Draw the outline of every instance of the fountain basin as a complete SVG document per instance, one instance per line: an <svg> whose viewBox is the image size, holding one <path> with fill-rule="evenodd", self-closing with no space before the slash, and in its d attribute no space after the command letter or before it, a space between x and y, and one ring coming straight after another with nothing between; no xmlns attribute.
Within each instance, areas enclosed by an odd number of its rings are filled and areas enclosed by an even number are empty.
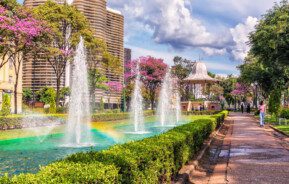
<svg viewBox="0 0 289 184"><path fill-rule="evenodd" d="M65 135L65 126L58 126L47 135L42 135L41 131L39 136L17 138L5 140L0 140L0 175L7 173L11 174L30 173L34 173L38 171L40 166L44 166L56 160L62 159L71 154L79 152L94 151L98 151L106 149L116 144L120 144L135 140L139 140L160 134L174 128L172 127L167 127L157 128L160 122L156 122L157 117L150 117L145 119L145 132L133 133L134 127L128 120L110 122L96 123L89 124L91 128L90 132L92 136L92 144L82 145L64 145ZM24 129L20 131L33 131ZM14 129L9 132L9 133L13 134ZM188 123L191 118L188 117Z"/></svg>

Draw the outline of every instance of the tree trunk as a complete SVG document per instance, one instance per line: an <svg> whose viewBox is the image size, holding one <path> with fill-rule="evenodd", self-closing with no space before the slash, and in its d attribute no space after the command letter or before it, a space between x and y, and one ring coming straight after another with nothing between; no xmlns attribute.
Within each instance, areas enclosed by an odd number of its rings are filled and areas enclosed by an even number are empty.
<svg viewBox="0 0 289 184"><path fill-rule="evenodd" d="M56 107L58 108L59 107L60 95L60 77L58 78L57 79L56 94Z"/></svg>
<svg viewBox="0 0 289 184"><path fill-rule="evenodd" d="M91 89L90 92L91 106L92 111L95 111L96 106L96 102L95 89Z"/></svg>
<svg viewBox="0 0 289 184"><path fill-rule="evenodd" d="M17 79L16 79L14 87L14 113L17 114L18 113L18 109L17 98L18 100L17 95L18 81ZM16 74L16 78L19 78L17 76Z"/></svg>

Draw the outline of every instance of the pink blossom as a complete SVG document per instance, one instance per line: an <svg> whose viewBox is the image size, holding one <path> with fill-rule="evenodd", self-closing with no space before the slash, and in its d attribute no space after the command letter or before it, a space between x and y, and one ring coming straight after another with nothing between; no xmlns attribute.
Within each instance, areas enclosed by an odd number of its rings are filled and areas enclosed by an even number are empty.
<svg viewBox="0 0 289 184"><path fill-rule="evenodd" d="M121 92L123 90L123 86L122 83L114 81L109 81L111 82L107 82L106 84L108 87L110 91L117 92Z"/></svg>

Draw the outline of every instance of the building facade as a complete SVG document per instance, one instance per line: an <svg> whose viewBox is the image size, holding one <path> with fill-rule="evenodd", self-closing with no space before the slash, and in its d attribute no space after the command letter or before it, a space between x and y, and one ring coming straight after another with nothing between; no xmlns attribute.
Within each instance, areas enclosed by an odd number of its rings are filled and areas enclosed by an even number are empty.
<svg viewBox="0 0 289 184"><path fill-rule="evenodd" d="M74 0L73 5L86 16L94 33L96 37L105 41L109 52L120 60L122 68L124 67L124 18L120 12L107 8L107 4L106 0ZM55 87L55 76L52 68L47 61L43 60L43 62L33 62L33 60L30 60L24 63L23 70L23 86L26 88L31 88L34 90L38 90L43 87L47 86L51 87ZM102 99L106 103L111 103L115 104L120 102L121 94L107 94L107 92L102 90L96 90L96 100L98 103ZM111 81L124 82L124 72L116 74L114 71L104 70L107 78ZM25 0L24 5L29 7L33 7L37 6L46 2L46 0ZM61 82L61 87L69 86L70 71L71 70L67 69L63 78ZM64 0L55 1L59 3L64 3Z"/></svg>
<svg viewBox="0 0 289 184"><path fill-rule="evenodd" d="M0 109L2 108L3 98L4 95L8 95L10 100L11 112L11 113L15 112L15 106L14 101L15 97L14 92L14 87L16 79L16 77L13 65L13 60L11 59L1 68L0 69ZM20 69L19 78L17 92L17 113L22 113L22 73Z"/></svg>

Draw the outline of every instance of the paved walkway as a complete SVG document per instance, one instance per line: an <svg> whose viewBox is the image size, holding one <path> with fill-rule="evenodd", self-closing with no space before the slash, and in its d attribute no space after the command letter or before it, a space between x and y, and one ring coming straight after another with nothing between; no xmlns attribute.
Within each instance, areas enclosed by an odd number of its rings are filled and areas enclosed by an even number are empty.
<svg viewBox="0 0 289 184"><path fill-rule="evenodd" d="M248 183L257 184L259 183L264 184L289 184L289 152L287 143L288 139L283 137L283 140L273 131L269 127L263 128L259 127L256 121L252 116L248 116L237 113L231 113L229 119L233 122L224 140L221 153L220 153L218 162L214 169L213 173L210 177L208 183L237 183L244 184Z"/></svg>

